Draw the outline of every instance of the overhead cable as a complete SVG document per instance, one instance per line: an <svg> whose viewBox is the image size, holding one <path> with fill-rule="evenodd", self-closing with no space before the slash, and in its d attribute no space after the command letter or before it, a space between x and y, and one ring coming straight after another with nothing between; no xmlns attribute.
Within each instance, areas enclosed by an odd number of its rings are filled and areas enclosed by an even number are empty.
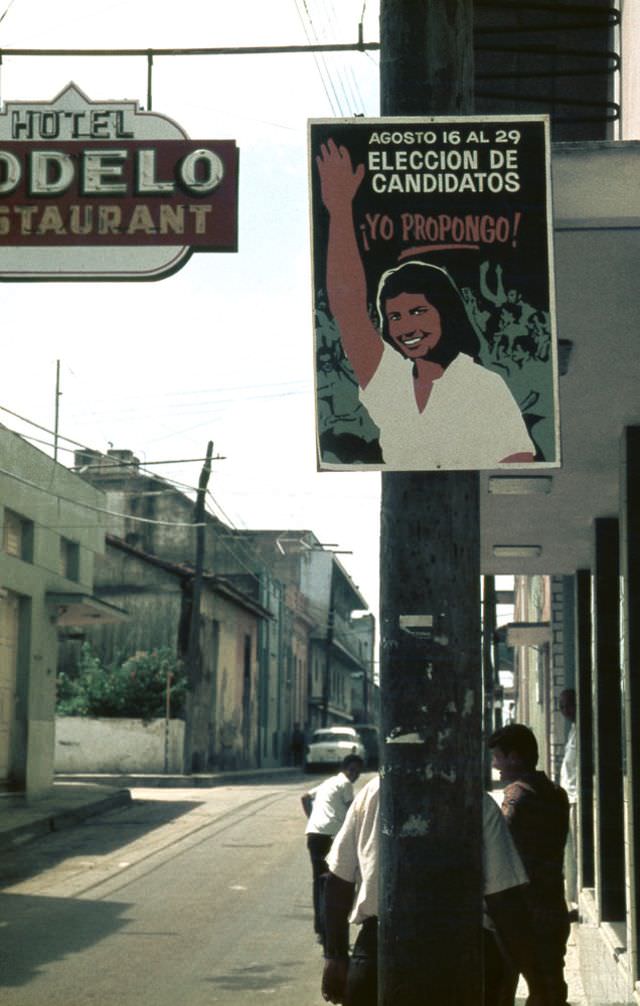
<svg viewBox="0 0 640 1006"><path fill-rule="evenodd" d="M68 497L44 488L41 485L0 467L0 475L4 475L20 483L40 491L60 501L99 513L111 516L154 525L160 525L174 527L204 527L206 522L181 522L160 520L142 517L128 513L117 512L90 504L80 500Z"/></svg>

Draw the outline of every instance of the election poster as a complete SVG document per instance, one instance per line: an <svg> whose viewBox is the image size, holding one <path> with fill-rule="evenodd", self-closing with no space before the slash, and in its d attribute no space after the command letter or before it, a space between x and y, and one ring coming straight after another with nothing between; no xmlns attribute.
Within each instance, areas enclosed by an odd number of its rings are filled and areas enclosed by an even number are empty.
<svg viewBox="0 0 640 1006"><path fill-rule="evenodd" d="M550 192L549 129L547 116L314 120L308 123L313 263L318 467L322 470L514 470L556 467L560 465Z"/></svg>

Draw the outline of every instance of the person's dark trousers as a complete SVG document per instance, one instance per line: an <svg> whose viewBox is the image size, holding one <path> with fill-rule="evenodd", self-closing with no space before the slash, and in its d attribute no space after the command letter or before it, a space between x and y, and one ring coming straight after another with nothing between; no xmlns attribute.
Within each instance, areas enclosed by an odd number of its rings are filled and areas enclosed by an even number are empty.
<svg viewBox="0 0 640 1006"><path fill-rule="evenodd" d="M349 963L346 994L343 1006L377 1006L377 917L364 920L355 943Z"/></svg>
<svg viewBox="0 0 640 1006"><path fill-rule="evenodd" d="M330 849L333 839L331 835L307 834L307 846L311 860L313 885L314 930L324 944L324 936L325 930L324 921L323 876L327 874L328 868L326 861L326 857Z"/></svg>
<svg viewBox="0 0 640 1006"><path fill-rule="evenodd" d="M484 1006L499 1006L507 969L507 964L492 932L485 927L483 931L484 943Z"/></svg>
<svg viewBox="0 0 640 1006"><path fill-rule="evenodd" d="M539 961L540 974L544 976L548 1006L567 1006L567 987L563 974L565 950L569 927L560 913L560 917L546 916L544 926L538 925L536 932L536 951ZM484 966L485 1006L516 1006L516 992L520 976L498 944L493 934L485 929Z"/></svg>

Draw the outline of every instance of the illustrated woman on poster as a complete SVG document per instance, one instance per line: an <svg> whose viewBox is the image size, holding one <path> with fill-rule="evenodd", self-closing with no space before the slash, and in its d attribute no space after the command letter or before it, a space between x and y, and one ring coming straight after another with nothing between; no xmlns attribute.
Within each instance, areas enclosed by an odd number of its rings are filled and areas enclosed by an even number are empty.
<svg viewBox="0 0 640 1006"><path fill-rule="evenodd" d="M381 331L374 325L368 313L366 277L355 234L352 203L364 176L364 165L353 168L349 151L329 138L316 160L320 178L322 199L329 214L327 261L327 291L330 309L339 328L343 346L358 381L361 401L380 430L380 441L385 465L391 469L406 470L493 468L502 463L531 463L534 459L534 447L518 407L502 377L476 363L480 345L457 288L444 268L412 260L382 274L376 299Z"/></svg>

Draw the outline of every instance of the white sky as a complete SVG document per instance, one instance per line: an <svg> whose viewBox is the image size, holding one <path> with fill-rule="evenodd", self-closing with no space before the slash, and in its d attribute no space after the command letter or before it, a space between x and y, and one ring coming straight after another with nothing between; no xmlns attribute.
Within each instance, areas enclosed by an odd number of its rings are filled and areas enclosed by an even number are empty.
<svg viewBox="0 0 640 1006"><path fill-rule="evenodd" d="M222 514L236 527L310 527L322 541L352 552L340 558L375 611L378 597L379 475L375 473L316 473L313 402L313 369L306 134L307 118L379 114L377 54L352 53L344 55L284 55L155 58L152 109L177 121L193 139L236 139L240 149L239 246L238 254L197 254L174 276L154 283L0 284L4 336L0 404L50 429L53 425L56 360L61 364L60 433L94 449L129 448L144 461L203 457L208 439L226 460L216 461L209 486ZM0 0L1 100L51 100L72 79L93 101L130 99L146 104L147 66L145 58L67 57L10 57L10 48L141 48L302 44L309 40L355 42L363 8L365 41L378 40L378 0L166 0ZM154 468L159 474L195 486L200 463ZM0 422L14 429L50 439L0 411ZM71 465L72 455L63 453L59 460Z"/></svg>

